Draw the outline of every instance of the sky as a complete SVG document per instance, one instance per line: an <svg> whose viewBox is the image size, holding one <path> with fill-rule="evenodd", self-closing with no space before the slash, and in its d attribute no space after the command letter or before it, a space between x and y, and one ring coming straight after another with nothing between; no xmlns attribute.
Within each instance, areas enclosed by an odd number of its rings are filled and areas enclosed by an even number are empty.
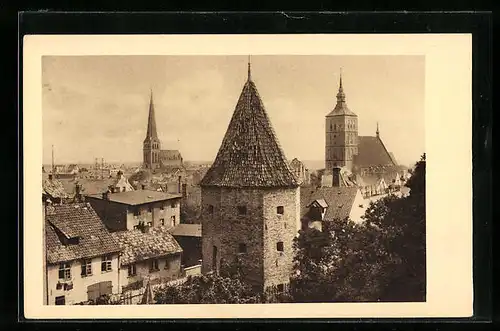
<svg viewBox="0 0 500 331"><path fill-rule="evenodd" d="M153 92L158 133L163 149L178 149L186 161L213 161L219 148L247 76L248 56L46 56L42 60L43 163L50 164L52 144L56 163L92 163L97 158L104 158L106 162L140 162L142 158L142 143L146 134L150 88ZM378 121L381 139L400 164L409 165L417 161L424 150L425 56L293 56L251 56L253 78L287 159L324 160L325 148L325 116L335 107L340 70L348 107L358 115L359 136L374 135Z"/></svg>

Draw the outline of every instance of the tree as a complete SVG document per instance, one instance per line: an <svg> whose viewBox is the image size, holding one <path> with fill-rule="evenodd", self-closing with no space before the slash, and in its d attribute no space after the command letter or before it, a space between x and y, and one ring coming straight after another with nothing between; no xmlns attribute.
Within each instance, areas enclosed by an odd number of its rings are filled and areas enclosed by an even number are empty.
<svg viewBox="0 0 500 331"><path fill-rule="evenodd" d="M231 265L227 264L222 265L220 274L211 273L195 276L189 276L185 282L179 285L168 286L164 286L157 290L155 294L156 303L161 304L219 304L258 303L262 302L261 296L253 292L251 288L242 281L239 265L236 263Z"/></svg>
<svg viewBox="0 0 500 331"><path fill-rule="evenodd" d="M425 249L425 153L415 166L412 176L406 184L410 189L410 195L402 198L390 195L371 204L367 210L364 224L357 224L347 220L338 220L325 224L322 233L312 228L301 232L294 245L296 253L295 260L295 269L296 273L291 282L291 291L295 301L299 302L352 301L424 301L426 288Z"/></svg>

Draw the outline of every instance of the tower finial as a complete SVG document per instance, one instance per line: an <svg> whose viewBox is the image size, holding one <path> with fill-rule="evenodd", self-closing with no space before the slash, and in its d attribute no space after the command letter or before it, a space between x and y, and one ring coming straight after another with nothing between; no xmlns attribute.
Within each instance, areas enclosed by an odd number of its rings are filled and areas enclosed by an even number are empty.
<svg viewBox="0 0 500 331"><path fill-rule="evenodd" d="M342 90L343 89L342 84L342 67L340 67L340 79L339 90Z"/></svg>
<svg viewBox="0 0 500 331"><path fill-rule="evenodd" d="M251 57L252 56L248 55L248 76L247 78L250 82L251 78Z"/></svg>
<svg viewBox="0 0 500 331"><path fill-rule="evenodd" d="M380 134L379 129L379 124L377 120L376 136L379 137L379 132Z"/></svg>

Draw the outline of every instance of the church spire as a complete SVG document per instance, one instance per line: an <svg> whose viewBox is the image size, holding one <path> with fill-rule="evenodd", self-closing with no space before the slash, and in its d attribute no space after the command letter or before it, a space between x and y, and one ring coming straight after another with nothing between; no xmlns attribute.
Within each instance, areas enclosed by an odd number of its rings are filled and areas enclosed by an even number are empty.
<svg viewBox="0 0 500 331"><path fill-rule="evenodd" d="M342 78L342 68L340 68L340 76L339 89L337 95L337 105L344 104L345 102L345 95L343 91Z"/></svg>
<svg viewBox="0 0 500 331"><path fill-rule="evenodd" d="M377 120L376 134L377 137L379 137L379 132L380 134L379 129L379 124Z"/></svg>
<svg viewBox="0 0 500 331"><path fill-rule="evenodd" d="M148 122L146 139L150 139L153 138L158 139L155 117L153 99L153 92L151 88L150 89L150 98L149 111Z"/></svg>

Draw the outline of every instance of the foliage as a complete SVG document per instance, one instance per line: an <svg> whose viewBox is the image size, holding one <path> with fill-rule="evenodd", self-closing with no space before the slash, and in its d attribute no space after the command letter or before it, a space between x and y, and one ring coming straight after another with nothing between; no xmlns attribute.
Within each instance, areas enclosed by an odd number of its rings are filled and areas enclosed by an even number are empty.
<svg viewBox="0 0 500 331"><path fill-rule="evenodd" d="M231 265L225 264L221 268L220 274L211 273L195 276L189 276L185 282L179 285L168 286L164 286L158 289L155 293L155 301L159 304L232 304L255 303L261 303L261 296L253 293L251 288L243 282L240 270L242 269L236 264Z"/></svg>
<svg viewBox="0 0 500 331"><path fill-rule="evenodd" d="M425 153L416 165L412 175L406 184L410 189L410 195L402 198L390 195L371 204L365 213L365 223L357 224L348 220L339 220L324 225L323 232L313 229L302 231L294 243L295 253L295 275L292 280L291 292L295 302L356 301L425 301L426 282L425 255Z"/></svg>

